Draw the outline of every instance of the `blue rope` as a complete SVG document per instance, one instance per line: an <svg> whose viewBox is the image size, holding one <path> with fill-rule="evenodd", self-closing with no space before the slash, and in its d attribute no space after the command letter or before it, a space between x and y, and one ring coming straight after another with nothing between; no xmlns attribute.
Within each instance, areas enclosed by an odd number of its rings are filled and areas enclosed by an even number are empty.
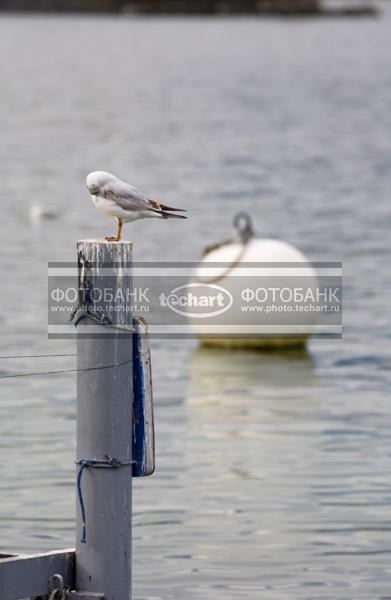
<svg viewBox="0 0 391 600"><path fill-rule="evenodd" d="M86 513L81 484L82 476L85 468L93 467L96 468L119 468L122 466L133 465L135 461L126 461L124 462L116 458L111 458L107 455L105 460L88 459L83 459L77 462L79 466L76 483L77 487L77 491L81 514L82 535L81 539L81 543L87 543Z"/></svg>
<svg viewBox="0 0 391 600"><path fill-rule="evenodd" d="M82 532L81 543L86 543L87 539L86 534L86 517L85 508L81 486L81 480L83 472L86 467L92 466L93 462L90 458L86 460L79 461L79 468L77 476L77 490L80 508L81 512L82 528Z"/></svg>

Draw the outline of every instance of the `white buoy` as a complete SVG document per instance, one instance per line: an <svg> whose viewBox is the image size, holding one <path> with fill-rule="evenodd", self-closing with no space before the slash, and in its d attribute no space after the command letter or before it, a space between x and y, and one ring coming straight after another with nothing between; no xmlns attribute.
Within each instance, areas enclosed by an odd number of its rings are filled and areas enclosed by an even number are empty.
<svg viewBox="0 0 391 600"><path fill-rule="evenodd" d="M198 294L199 299L208 293L221 294L220 302L221 306L209 310L209 314L203 318L191 311L189 317L193 329L203 345L237 348L258 348L289 347L303 345L312 332L317 321L316 312L297 307L312 304L313 295L306 290L316 290L317 284L316 272L303 253L288 243L280 240L254 237L249 216L242 213L234 219L238 239L229 240L207 248L201 261L193 274L193 294ZM305 303L303 299L306 293L308 297Z"/></svg>

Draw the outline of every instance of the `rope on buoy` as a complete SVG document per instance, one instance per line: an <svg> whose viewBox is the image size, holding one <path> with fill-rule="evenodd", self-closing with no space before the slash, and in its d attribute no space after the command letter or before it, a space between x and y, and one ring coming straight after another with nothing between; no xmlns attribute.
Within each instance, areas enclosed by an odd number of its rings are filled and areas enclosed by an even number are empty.
<svg viewBox="0 0 391 600"><path fill-rule="evenodd" d="M223 273L211 278L203 278L196 275L195 280L200 283L210 284L218 282L228 276L238 265L241 261L244 255L248 245L254 234L251 217L247 212L241 212L236 214L233 220L234 229L236 235L228 239L218 243L207 246L203 251L202 258L206 256L211 252L227 245L233 244L238 236L241 244L241 247L237 256L235 259L227 268Z"/></svg>

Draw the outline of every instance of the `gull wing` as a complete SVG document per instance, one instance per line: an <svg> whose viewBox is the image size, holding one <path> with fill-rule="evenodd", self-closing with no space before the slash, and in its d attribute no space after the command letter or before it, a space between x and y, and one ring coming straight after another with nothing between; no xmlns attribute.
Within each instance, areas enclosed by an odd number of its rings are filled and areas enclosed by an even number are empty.
<svg viewBox="0 0 391 600"><path fill-rule="evenodd" d="M150 210L151 208L147 202L147 198L136 188L120 180L108 182L103 188L101 193L104 197L113 201L124 210L134 211L145 210Z"/></svg>

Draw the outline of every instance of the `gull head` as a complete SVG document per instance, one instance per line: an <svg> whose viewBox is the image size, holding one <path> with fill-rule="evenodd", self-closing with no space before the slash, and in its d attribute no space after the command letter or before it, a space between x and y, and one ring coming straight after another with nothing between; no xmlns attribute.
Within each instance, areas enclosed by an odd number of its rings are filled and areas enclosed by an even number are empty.
<svg viewBox="0 0 391 600"><path fill-rule="evenodd" d="M89 174L86 179L86 185L91 195L98 195L102 188L108 183L113 181L117 179L114 175L104 171L96 171Z"/></svg>

